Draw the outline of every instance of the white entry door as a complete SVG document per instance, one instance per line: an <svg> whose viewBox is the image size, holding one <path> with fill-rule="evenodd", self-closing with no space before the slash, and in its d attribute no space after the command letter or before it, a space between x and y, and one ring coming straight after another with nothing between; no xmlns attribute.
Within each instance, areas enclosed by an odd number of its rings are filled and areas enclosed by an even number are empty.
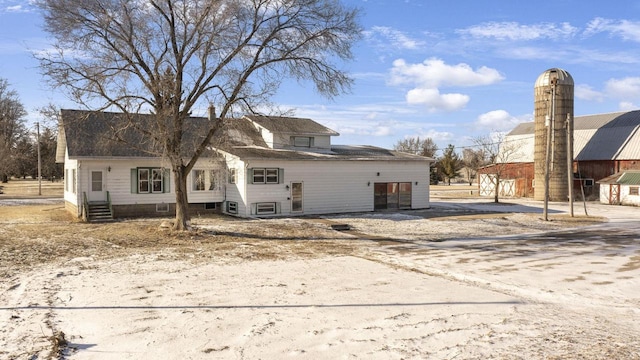
<svg viewBox="0 0 640 360"><path fill-rule="evenodd" d="M89 192L88 196L90 202L101 201L106 201L105 178L105 170L90 170L89 175Z"/></svg>
<svg viewBox="0 0 640 360"><path fill-rule="evenodd" d="M304 207L303 202L303 182L291 182L291 212L295 212L298 213L303 212Z"/></svg>

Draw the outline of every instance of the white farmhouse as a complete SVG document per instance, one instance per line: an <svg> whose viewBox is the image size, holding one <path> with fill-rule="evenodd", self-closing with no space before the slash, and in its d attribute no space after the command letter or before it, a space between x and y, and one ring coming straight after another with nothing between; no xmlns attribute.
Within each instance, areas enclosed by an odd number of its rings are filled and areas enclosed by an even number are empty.
<svg viewBox="0 0 640 360"><path fill-rule="evenodd" d="M421 209L429 207L429 166L433 159L369 146L332 145L331 138L340 134L310 119L286 117L246 116L242 118L225 120L224 130L216 138L208 152L201 157L188 176L188 197L191 214L219 212L242 217L287 216L370 211L389 209ZM56 161L64 162L65 176L64 198L67 209L76 215L90 220L103 218L145 216L169 216L175 211L175 196L169 162L156 152L154 143L127 130L115 131L115 123L122 124L125 114L116 113L62 110ZM186 147L202 139L204 131L197 131L216 119L192 117L192 127L185 133ZM143 124L146 115L137 114L131 126Z"/></svg>

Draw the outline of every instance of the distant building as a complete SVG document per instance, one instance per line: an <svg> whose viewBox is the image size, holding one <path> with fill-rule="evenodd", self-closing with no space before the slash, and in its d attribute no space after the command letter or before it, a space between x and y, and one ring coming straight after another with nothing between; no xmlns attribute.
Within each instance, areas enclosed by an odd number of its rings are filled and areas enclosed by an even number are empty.
<svg viewBox="0 0 640 360"><path fill-rule="evenodd" d="M602 203L614 205L629 205L640 206L640 171L634 170L626 170L597 181L600 187L600 202Z"/></svg>
<svg viewBox="0 0 640 360"><path fill-rule="evenodd" d="M574 117L573 146L573 188L576 199L581 199L583 194L588 199L596 199L603 194L600 190L605 182L598 183L598 181L628 170L640 170L640 110L583 116ZM518 124L505 138L503 143L509 146L515 144L518 149L517 153L509 159L501 176L501 196L534 197L534 187L545 185L534 182L534 122ZM492 196L492 188L485 185L495 171L491 165L480 170L480 189L482 195Z"/></svg>

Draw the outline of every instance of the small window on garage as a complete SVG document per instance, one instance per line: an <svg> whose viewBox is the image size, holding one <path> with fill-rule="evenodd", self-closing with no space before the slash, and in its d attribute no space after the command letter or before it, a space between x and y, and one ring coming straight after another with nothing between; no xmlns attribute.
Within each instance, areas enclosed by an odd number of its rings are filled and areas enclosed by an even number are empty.
<svg viewBox="0 0 640 360"><path fill-rule="evenodd" d="M629 190L629 195L637 195L635 196L639 195L639 187L635 186L637 187L630 187Z"/></svg>

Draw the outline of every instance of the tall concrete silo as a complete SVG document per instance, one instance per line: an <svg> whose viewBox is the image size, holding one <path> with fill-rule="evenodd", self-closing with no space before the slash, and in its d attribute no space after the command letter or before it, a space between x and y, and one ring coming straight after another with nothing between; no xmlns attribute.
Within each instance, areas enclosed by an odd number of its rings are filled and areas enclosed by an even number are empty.
<svg viewBox="0 0 640 360"><path fill-rule="evenodd" d="M544 200L545 188L545 173L548 160L549 166L549 201L568 201L569 191L568 169L568 155L572 160L573 154L567 148L567 123L570 122L569 129L573 129L574 99L574 81L570 74L564 70L557 68L552 68L544 72L537 78L534 88L534 104L535 108L534 115L535 134L534 147L534 177L535 181L534 200ZM547 158L547 149L549 149L549 158Z"/></svg>

